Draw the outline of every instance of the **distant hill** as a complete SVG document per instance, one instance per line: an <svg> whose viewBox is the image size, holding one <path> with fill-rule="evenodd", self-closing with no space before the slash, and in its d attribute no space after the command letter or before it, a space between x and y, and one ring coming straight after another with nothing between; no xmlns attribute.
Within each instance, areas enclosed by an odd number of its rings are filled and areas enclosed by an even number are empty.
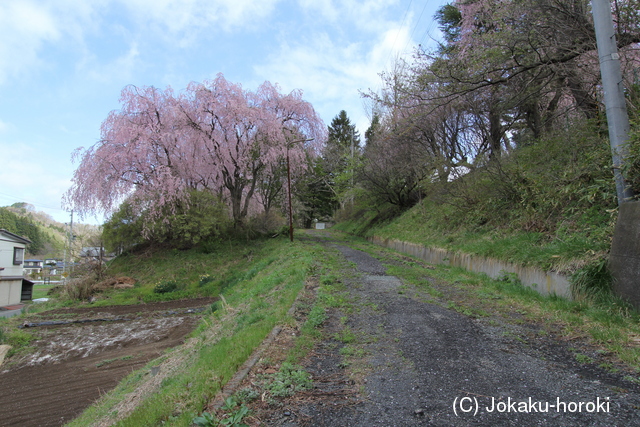
<svg viewBox="0 0 640 427"><path fill-rule="evenodd" d="M16 203L10 206L0 207L0 227L18 235L28 237L32 242L27 248L29 256L42 257L62 258L67 237L66 225L56 221L49 215L43 212L38 212L33 205L26 203ZM79 245L94 245L88 242L98 234L100 227L84 224L74 224L74 234Z"/></svg>

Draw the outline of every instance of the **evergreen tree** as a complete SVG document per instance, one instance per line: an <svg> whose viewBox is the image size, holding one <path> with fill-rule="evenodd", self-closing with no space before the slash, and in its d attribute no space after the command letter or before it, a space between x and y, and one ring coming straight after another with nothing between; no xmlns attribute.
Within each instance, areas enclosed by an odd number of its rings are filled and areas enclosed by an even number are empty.
<svg viewBox="0 0 640 427"><path fill-rule="evenodd" d="M37 226L31 219L20 216L4 208L0 208L0 228L5 229L8 231L17 235L26 237L32 242L27 247L27 251L31 254L37 254L44 250L47 243L51 243L51 239L44 233Z"/></svg>
<svg viewBox="0 0 640 427"><path fill-rule="evenodd" d="M375 139L380 131L381 125L380 121L380 117L378 113L374 113L369 127L365 133L365 142L368 147Z"/></svg>
<svg viewBox="0 0 640 427"><path fill-rule="evenodd" d="M348 117L346 111L342 110L332 121L328 129L328 138L327 143L323 152L323 168L327 176L328 183L333 189L334 193L342 197L350 187L352 182L354 160L359 157L360 151L360 136L355 126Z"/></svg>
<svg viewBox="0 0 640 427"><path fill-rule="evenodd" d="M307 172L301 180L296 184L296 197L302 205L302 209L300 211L301 219L305 228L311 228L314 219L320 219L332 216L333 212L339 205L336 195L333 190L329 185L326 179L327 175L323 168L322 159L312 160Z"/></svg>

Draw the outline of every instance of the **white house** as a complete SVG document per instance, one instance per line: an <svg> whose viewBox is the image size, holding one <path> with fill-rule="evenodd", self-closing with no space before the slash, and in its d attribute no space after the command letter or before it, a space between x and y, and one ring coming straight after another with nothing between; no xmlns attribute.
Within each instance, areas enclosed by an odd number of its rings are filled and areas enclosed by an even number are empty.
<svg viewBox="0 0 640 427"><path fill-rule="evenodd" d="M24 268L24 274L28 275L41 273L43 268L43 264L44 262L43 260L31 259L25 259L23 264Z"/></svg>
<svg viewBox="0 0 640 427"><path fill-rule="evenodd" d="M19 304L22 298L24 273L23 269L25 249L27 244L31 243L31 241L10 232L4 229L0 229L0 306Z"/></svg>

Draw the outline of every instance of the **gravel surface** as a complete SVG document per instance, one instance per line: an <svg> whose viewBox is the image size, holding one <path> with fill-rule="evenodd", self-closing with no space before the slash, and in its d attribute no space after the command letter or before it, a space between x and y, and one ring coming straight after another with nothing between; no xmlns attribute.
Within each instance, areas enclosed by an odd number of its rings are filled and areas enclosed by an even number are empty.
<svg viewBox="0 0 640 427"><path fill-rule="evenodd" d="M549 337L524 342L515 338L510 328L527 327L501 324L483 319L473 319L437 304L425 302L430 299L418 290L385 273L385 267L376 259L364 252L333 242L329 246L341 252L357 269L356 275L345 266L343 283L346 284L354 305L347 315L335 310L325 325L325 337L304 366L314 377L314 390L287 400L281 406L259 413L257 418L262 425L363 426L410 426L419 425L452 426L640 426L640 386L606 371L578 364L566 344ZM357 346L362 351L345 364L345 341L336 339L334 332L347 327L357 335Z"/></svg>

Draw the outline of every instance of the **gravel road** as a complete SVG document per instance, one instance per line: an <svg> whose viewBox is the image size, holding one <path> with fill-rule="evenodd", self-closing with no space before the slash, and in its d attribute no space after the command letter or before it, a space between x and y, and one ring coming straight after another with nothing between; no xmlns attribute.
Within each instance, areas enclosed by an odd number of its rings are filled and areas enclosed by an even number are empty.
<svg viewBox="0 0 640 427"><path fill-rule="evenodd" d="M408 426L421 425L446 426L640 426L640 386L603 370L587 368L576 361L566 344L549 338L524 342L514 337L511 327L485 318L473 319L438 304L425 302L432 299L394 277L385 274L386 269L375 257L337 242L326 241L327 245L340 253L357 268L356 274L345 265L344 280L353 301L353 309L346 315L336 310L325 324L326 338L317 347L305 366L315 379L314 390L306 395L285 401L282 407L258 414L262 425L361 426ZM338 340L332 332L347 328L357 336L359 353L355 354L350 365L344 364L346 340Z"/></svg>

